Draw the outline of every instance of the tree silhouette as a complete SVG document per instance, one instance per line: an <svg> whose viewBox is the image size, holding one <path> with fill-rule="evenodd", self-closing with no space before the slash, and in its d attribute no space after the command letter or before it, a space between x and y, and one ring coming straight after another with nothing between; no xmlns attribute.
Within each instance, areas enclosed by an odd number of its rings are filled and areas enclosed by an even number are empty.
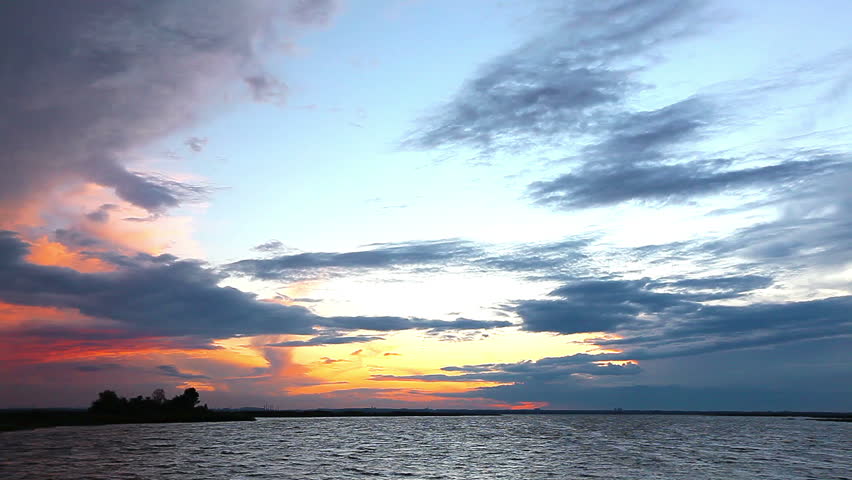
<svg viewBox="0 0 852 480"><path fill-rule="evenodd" d="M198 406L201 397L195 388L186 388L183 393L167 400L163 389L156 389L150 397L139 396L128 399L118 396L114 391L106 390L98 394L98 399L92 402L88 412L102 414L137 416L159 416L169 411L174 412L207 412L207 406Z"/></svg>
<svg viewBox="0 0 852 480"><path fill-rule="evenodd" d="M152 392L151 399L153 401L158 405L163 405L167 400L164 390L161 388L157 388Z"/></svg>
<svg viewBox="0 0 852 480"><path fill-rule="evenodd" d="M118 397L115 391L106 390L99 393L99 398L93 402L89 410L94 413L119 413L126 408L127 403L126 399Z"/></svg>
<svg viewBox="0 0 852 480"><path fill-rule="evenodd" d="M192 410L200 402L198 391L194 388L191 387L184 390L184 393L171 399L167 404L168 407L179 410Z"/></svg>

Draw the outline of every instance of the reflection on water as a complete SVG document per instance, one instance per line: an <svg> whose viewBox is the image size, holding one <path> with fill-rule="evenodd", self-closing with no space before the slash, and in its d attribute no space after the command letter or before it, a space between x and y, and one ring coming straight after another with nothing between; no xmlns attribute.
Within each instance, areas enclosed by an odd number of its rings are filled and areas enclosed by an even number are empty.
<svg viewBox="0 0 852 480"><path fill-rule="evenodd" d="M69 427L0 434L0 478L4 479L313 479L348 479L372 477L426 479L714 479L851 479L852 471L852 423L821 422L805 419L722 417L582 415L562 416L539 415L491 417L315 418L263 419L250 423L224 423Z"/></svg>

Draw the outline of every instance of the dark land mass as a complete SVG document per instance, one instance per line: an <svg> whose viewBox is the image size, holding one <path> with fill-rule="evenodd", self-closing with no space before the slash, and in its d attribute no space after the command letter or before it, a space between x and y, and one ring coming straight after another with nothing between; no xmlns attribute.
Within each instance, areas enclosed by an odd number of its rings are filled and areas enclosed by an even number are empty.
<svg viewBox="0 0 852 480"><path fill-rule="evenodd" d="M784 411L688 411L656 410L624 410L620 409L596 410L550 410L532 409L514 410L492 409L390 409L368 408L300 410L269 410L252 408L222 410L230 412L245 412L257 417L361 417L374 416L378 417L389 416L484 416L507 415L674 415L729 416L798 417L816 418L830 420L843 420L852 421L852 412L806 412Z"/></svg>
<svg viewBox="0 0 852 480"><path fill-rule="evenodd" d="M684 415L754 417L803 417L829 421L852 422L852 412L804 412L782 411L679 411L657 410L500 410L448 409L387 409L365 408L297 410L269 410L254 408L212 410L201 407L191 409L148 412L100 413L79 409L0 410L0 431L21 430L59 426L84 426L137 423L172 423L195 422L250 421L260 418L352 417L398 417L409 416L418 417L435 416L440 417L518 415Z"/></svg>
<svg viewBox="0 0 852 480"><path fill-rule="evenodd" d="M157 389L148 397L137 396L129 399L119 396L114 391L106 390L100 393L87 410L77 409L56 409L6 410L0 411L0 431L21 430L60 426L86 426L111 424L150 423L212 422L227 421L254 421L254 416L245 412L228 412L211 410L205 405L200 405L199 394L195 388L187 388L184 393L168 399L162 389Z"/></svg>
<svg viewBox="0 0 852 480"><path fill-rule="evenodd" d="M56 409L44 410L6 410L0 411L0 431L25 430L61 426L90 426L114 424L147 423L217 422L228 421L252 421L256 418L250 413L209 411L205 412L173 412L161 414L140 415L130 414L105 414L93 413L83 410L70 410Z"/></svg>

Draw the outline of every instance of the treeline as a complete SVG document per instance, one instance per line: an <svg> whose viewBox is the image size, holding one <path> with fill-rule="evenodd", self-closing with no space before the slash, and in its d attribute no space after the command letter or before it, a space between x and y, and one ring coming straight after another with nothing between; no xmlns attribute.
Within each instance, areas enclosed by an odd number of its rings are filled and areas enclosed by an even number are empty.
<svg viewBox="0 0 852 480"><path fill-rule="evenodd" d="M143 416L174 413L204 413L208 412L207 404L199 406L200 396L195 388L186 388L183 393L168 400L163 389L157 389L149 396L145 397L139 396L128 399L124 397L119 397L115 391L107 390L99 393L97 399L93 401L89 409L89 413L100 414Z"/></svg>
<svg viewBox="0 0 852 480"><path fill-rule="evenodd" d="M206 404L200 405L199 395L195 388L188 388L181 394L169 399L162 389L157 389L148 397L139 396L128 399L120 396L114 391L106 390L98 394L98 398L92 402L91 406L87 411L70 409L0 410L0 432L4 431L62 426L89 426L115 424L242 421L251 421L255 419L253 415L241 412L225 412L209 410Z"/></svg>

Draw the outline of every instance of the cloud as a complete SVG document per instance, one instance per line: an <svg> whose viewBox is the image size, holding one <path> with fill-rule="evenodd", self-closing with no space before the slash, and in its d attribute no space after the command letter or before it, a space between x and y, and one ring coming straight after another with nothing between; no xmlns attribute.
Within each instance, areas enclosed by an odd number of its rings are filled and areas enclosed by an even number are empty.
<svg viewBox="0 0 852 480"><path fill-rule="evenodd" d="M850 382L848 338L839 337L767 346L757 349L718 352L686 357L642 361L642 372L632 376L602 376L591 378L580 376L556 378L525 378L518 374L511 384L478 388L467 392L443 394L455 398L487 398L506 402L529 401L547 402L550 408L591 409L611 409L751 410L847 411L849 406ZM583 363L591 357L603 360L618 358L620 354L580 355L543 359L538 362L521 362L517 368L540 368L538 364L560 364ZM493 365L449 367L449 371L493 371Z"/></svg>
<svg viewBox="0 0 852 480"><path fill-rule="evenodd" d="M500 253L487 255L473 261L472 264L488 269L527 274L533 278L560 273L576 277L584 264L591 258L587 249L594 241L589 238L570 238L565 240L541 244L529 244L518 246Z"/></svg>
<svg viewBox="0 0 852 480"><path fill-rule="evenodd" d="M340 7L340 0L297 0L291 3L287 12L289 17L294 21L301 24L312 25L325 25L330 21L332 13L336 12Z"/></svg>
<svg viewBox="0 0 852 480"><path fill-rule="evenodd" d="M719 23L723 17L712 13L708 2L646 1L613 0L598 2L565 2L547 12L557 17L557 28L490 62L460 89L451 101L426 118L402 143L403 147L424 150L439 148L471 148L483 155L557 146L565 149L563 163L572 165L570 172L528 184L528 194L535 203L561 210L609 206L625 202L672 203L727 192L760 189L777 197L807 181L812 182L848 169L848 160L799 151L785 157L777 152L742 155L706 153L700 141L725 131L723 127L743 128L744 117L734 122L734 107L778 89L780 84L800 86L814 81L803 66L793 73L798 78L772 81L773 88L744 86L734 93L731 85L717 87L713 93L691 95L650 110L632 110L632 105L646 102L636 94L654 87L639 82L639 75L661 57L659 48L681 38L701 33L710 22Z"/></svg>
<svg viewBox="0 0 852 480"><path fill-rule="evenodd" d="M668 165L594 164L584 165L574 172L560 176L553 180L534 182L529 187L531 196L537 203L565 210L580 208L607 206L633 200L656 202L684 201L688 199L727 191L761 187L779 191L798 183L806 178L833 174L848 168L844 163L824 158L810 160L794 161L748 168L729 169L727 160L699 161Z"/></svg>
<svg viewBox="0 0 852 480"><path fill-rule="evenodd" d="M208 138L201 138L192 136L194 137L187 138L184 143L188 148L197 153L202 152L206 146L208 142Z"/></svg>
<svg viewBox="0 0 852 480"><path fill-rule="evenodd" d="M135 257L111 255L113 263L120 268L116 271L96 273L82 273L69 268L37 265L25 261L29 253L29 244L21 240L14 232L0 231L0 301L23 305L75 309L85 316L117 322L125 331L138 335L178 337L186 336L202 339L225 338L243 335L276 334L313 334L315 326L345 330L371 330L386 331L412 329L448 330L497 328L512 325L505 321L480 321L461 318L455 321L444 321L397 317L319 317L303 307L258 301L255 295L232 288L217 286L224 276L196 261L182 260L170 255L153 256L140 254Z"/></svg>
<svg viewBox="0 0 852 480"><path fill-rule="evenodd" d="M225 273L248 276L260 280L281 280L300 279L325 273L337 275L356 274L369 270L390 270L411 267L442 267L457 265L480 271L501 271L526 274L537 280L546 275L564 275L585 273L584 266L591 258L587 248L593 244L593 239L577 237L549 243L510 245L498 247L461 240L416 241L369 245L367 249L347 252L307 252L241 260L224 265L222 269ZM261 252L276 252L285 248L279 241L271 241L253 248Z"/></svg>
<svg viewBox="0 0 852 480"><path fill-rule="evenodd" d="M678 280L668 283L669 286L691 290L707 290L728 292L735 295L755 290L769 287L773 282L772 278L758 275L745 275L741 276L690 278Z"/></svg>
<svg viewBox="0 0 852 480"><path fill-rule="evenodd" d="M701 354L711 352L764 346L849 335L852 321L848 314L852 305L852 296L842 296L816 300L780 303L757 303L745 306L706 305L676 321L671 318L665 318L651 329L629 332L624 339L602 340L599 345L624 349L626 355L640 359L666 358Z"/></svg>
<svg viewBox="0 0 852 480"><path fill-rule="evenodd" d="M793 273L798 276L823 275L828 271L842 271L852 263L852 246L848 240L852 232L852 195L848 187L852 179L852 163L841 163L839 155L815 161L816 169L823 171L808 178L802 178L785 186L783 182L775 191L773 198L758 203L758 207L773 206L777 212L775 217L744 227L724 236L700 238L690 241L640 247L632 250L633 258L655 258L654 262L669 262L684 259L692 259L707 265L738 264L743 271L758 270L776 275L782 272ZM846 284L835 283L834 288L844 292ZM747 204L743 209L748 210L757 207Z"/></svg>
<svg viewBox="0 0 852 480"><path fill-rule="evenodd" d="M354 330L358 329L380 331L390 331L414 329L427 329L433 332L453 330L470 330L500 328L514 326L510 321L489 321L460 318L453 321L431 320L412 318L385 316L386 317L372 317L356 316L352 317L339 316L321 318L316 321L318 325L329 328Z"/></svg>
<svg viewBox="0 0 852 480"><path fill-rule="evenodd" d="M618 333L623 338L594 340L597 345L624 350L615 360L639 360L696 355L704 353L779 344L849 334L852 320L848 313L852 307L852 295L813 300L778 303L752 303L740 306L718 305L714 301L739 297L746 292L769 285L769 279L754 276L681 280L670 282L644 280L601 280L574 282L550 292L559 300L538 300L518 301L512 308L523 320L522 328L532 331L543 331L567 334L593 332ZM675 286L680 291L668 291Z"/></svg>
<svg viewBox="0 0 852 480"><path fill-rule="evenodd" d="M100 223L106 223L109 219L109 212L115 210L119 208L116 204L103 204L95 210L85 215L87 219L93 222Z"/></svg>
<svg viewBox="0 0 852 480"><path fill-rule="evenodd" d="M335 359L328 357L321 357L321 362L324 364L328 365L341 362L348 362L345 360L339 359ZM349 382L329 382L325 384L346 384Z"/></svg>
<svg viewBox="0 0 852 480"><path fill-rule="evenodd" d="M691 97L656 110L624 113L612 116L609 122L598 127L599 142L583 148L573 160L578 164L572 171L550 180L533 182L529 187L529 194L536 203L565 210L613 205L633 200L647 202L682 202L688 199L734 190L761 188L770 193L782 194L806 180L813 182L849 169L849 162L839 155L818 154L806 149L787 154L788 158L778 161L778 155L770 155L761 160L750 158L721 158L701 153L678 151L678 147L687 142L696 142L712 126L717 129L721 126L712 99L705 97Z"/></svg>
<svg viewBox="0 0 852 480"><path fill-rule="evenodd" d="M80 231L71 229L56 229L53 235L55 241L72 248L87 248L96 247L102 245L103 241L99 239Z"/></svg>
<svg viewBox="0 0 852 480"><path fill-rule="evenodd" d="M102 185L113 187L117 195L128 202L152 212L160 212L165 209L175 207L184 202L198 201L206 197L209 192L209 188L201 185L195 185L175 180L162 175L158 175L128 171L122 167L111 165L94 167L88 174L88 179Z"/></svg>
<svg viewBox="0 0 852 480"><path fill-rule="evenodd" d="M0 205L11 209L60 184L75 181L93 182L113 189L120 198L154 213L207 194L207 189L160 175L134 170L131 165L141 147L192 125L213 106L211 99L218 98L241 78L264 78L264 86L250 81L255 98L262 89L266 98L276 81L263 72L255 50L258 40L272 34L272 23L283 18L294 24L314 23L335 13L331 2L264 1L218 2L195 0L176 2L90 2L74 3L37 0L26 2L0 2L0 43L12 46L1 55L5 71L15 73L1 76L0 89L5 100L0 108L0 142L4 147L0 168L13 174L0 177Z"/></svg>
<svg viewBox="0 0 852 480"><path fill-rule="evenodd" d="M817 266L835 268L842 268L852 262L852 245L848 240L852 234L852 192L848 187L852 181L852 163L845 163L828 172L817 181L798 185L795 189L789 189L779 202L781 208L778 218L741 229L728 237L704 242L698 245L690 245L685 248L695 254L705 254L717 257L735 256L769 265Z"/></svg>
<svg viewBox="0 0 852 480"><path fill-rule="evenodd" d="M79 365L74 368L77 370L83 372L99 372L109 370L114 370L123 368L121 365L113 363L106 363L102 364L93 364Z"/></svg>
<svg viewBox="0 0 852 480"><path fill-rule="evenodd" d="M461 367L449 366L441 369L447 372L459 372L452 374L399 375L373 375L370 379L384 381L413 380L429 382L493 382L508 383L531 382L574 382L577 376L613 376L636 375L642 371L641 367L634 363L614 363L606 361L617 357L609 354L594 355L586 354L579 354L571 356L546 358L536 361L525 361L514 363L470 365Z"/></svg>
<svg viewBox="0 0 852 480"><path fill-rule="evenodd" d="M252 248L252 250L263 252L275 252L280 250L284 248L284 244L280 241L276 240L271 240L271 241L260 244Z"/></svg>
<svg viewBox="0 0 852 480"><path fill-rule="evenodd" d="M655 110L615 113L605 126L606 136L599 142L584 149L583 156L588 157L590 163L615 163L632 164L659 160L666 149L684 142L696 139L716 117L715 106L709 98L694 96Z"/></svg>
<svg viewBox="0 0 852 480"><path fill-rule="evenodd" d="M198 262L180 260L168 255L153 257L141 255L134 259L126 259L121 270L96 274L84 274L68 268L33 265L24 261L29 246L8 231L0 235L0 298L11 303L76 309L85 315L119 321L128 328L166 336L194 335L216 337L275 332L310 334L313 314L300 307L291 307L256 301L255 296L232 288L216 286L222 277Z"/></svg>
<svg viewBox="0 0 852 480"><path fill-rule="evenodd" d="M384 339L383 337L373 336L342 336L320 335L305 341L288 341L268 344L265 346L276 347L298 347L307 346L330 345L346 344L353 343L365 343Z"/></svg>
<svg viewBox="0 0 852 480"><path fill-rule="evenodd" d="M203 375L186 373L179 370L176 366L172 365L162 365L157 367L160 374L167 376L181 379L186 380L205 379L209 379L210 377Z"/></svg>
<svg viewBox="0 0 852 480"><path fill-rule="evenodd" d="M420 128L403 140L403 147L426 150L443 147L468 146L487 154L499 149L517 150L544 143L564 143L572 137L584 133L612 112L630 93L642 87L632 78L635 68L624 62L679 37L697 32L702 24L704 2L666 0L656 1L609 0L598 2L569 2L561 12L558 28L488 63L455 96L451 101L425 120Z"/></svg>
<svg viewBox="0 0 852 480"><path fill-rule="evenodd" d="M840 399L847 398L850 392L842 386L825 390L825 394L815 395L809 391L792 388L763 388L755 386L713 386L691 387L675 385L585 386L543 382L529 383L480 388L466 392L441 394L448 397L487 398L508 402L546 401L551 409L613 409L617 408L649 410L726 411L845 411L849 404Z"/></svg>
<svg viewBox="0 0 852 480"><path fill-rule="evenodd" d="M266 74L261 74L244 77L244 81L249 88L253 98L256 102L283 104L287 95L288 87L277 79Z"/></svg>
<svg viewBox="0 0 852 480"><path fill-rule="evenodd" d="M532 331L553 331L567 334L588 332L613 331L626 324L636 321L640 313L652 313L679 307L690 307L694 305L680 295L657 292L650 289L650 280L598 280L580 281L565 285L551 292L550 296L561 297L561 300L531 300L518 302L513 309L523 320L523 328Z"/></svg>
<svg viewBox="0 0 852 480"><path fill-rule="evenodd" d="M478 249L469 243L455 240L439 240L434 241L382 244L371 245L367 250L334 253L326 252L312 252L278 256L270 258L241 260L224 266L224 271L249 276L257 279L270 280L288 278L302 272L325 269L373 269L432 264L442 264L478 254Z"/></svg>

